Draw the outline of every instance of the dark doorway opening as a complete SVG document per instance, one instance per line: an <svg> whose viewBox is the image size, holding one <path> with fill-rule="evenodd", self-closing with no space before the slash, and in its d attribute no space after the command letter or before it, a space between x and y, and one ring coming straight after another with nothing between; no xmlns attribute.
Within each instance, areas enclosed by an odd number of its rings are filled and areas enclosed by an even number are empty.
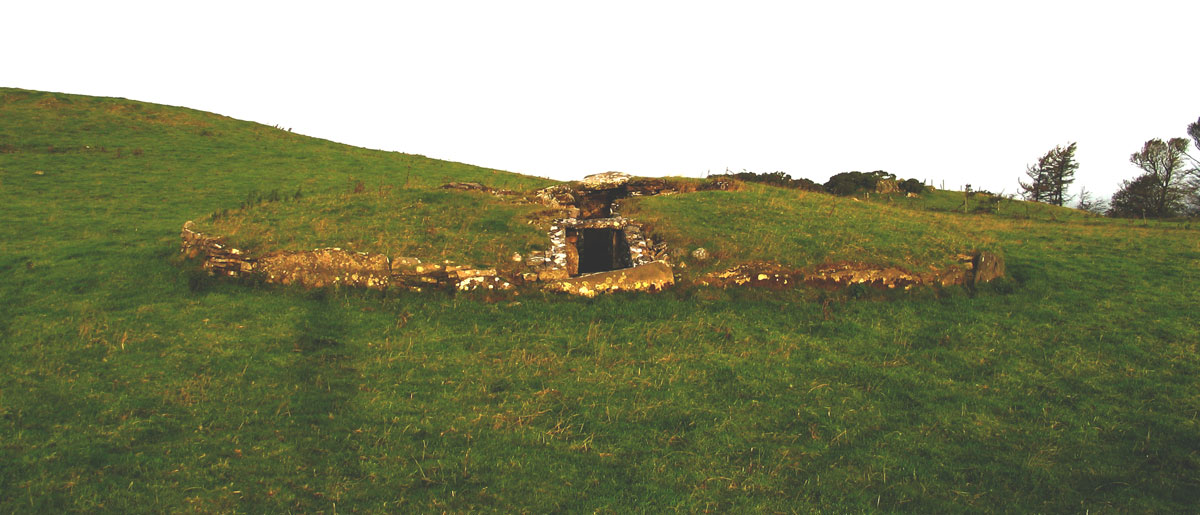
<svg viewBox="0 0 1200 515"><path fill-rule="evenodd" d="M576 242L579 258L578 274L583 274L629 268L631 264L629 247L622 230L616 229L606 229L580 229Z"/></svg>

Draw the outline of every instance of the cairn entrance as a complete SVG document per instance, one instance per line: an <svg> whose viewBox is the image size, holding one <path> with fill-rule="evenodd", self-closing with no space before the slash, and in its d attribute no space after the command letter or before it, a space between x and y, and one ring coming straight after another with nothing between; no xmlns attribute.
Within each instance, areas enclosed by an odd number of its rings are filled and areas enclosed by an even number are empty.
<svg viewBox="0 0 1200 515"><path fill-rule="evenodd" d="M665 183L660 180L646 180L631 183L629 175L615 172L587 176L581 183L574 185L558 185L540 190L536 194L542 203L560 208L565 216L553 220L549 229L550 249L530 255L528 259L532 270L529 275L541 281L563 280L641 267L665 258L666 245L653 243L643 232L641 224L622 217L619 213L618 200L633 196L661 194Z"/></svg>
<svg viewBox="0 0 1200 515"><path fill-rule="evenodd" d="M578 274L584 274L622 269L632 267L629 245L622 230L611 228L600 228L596 229L579 229L576 238L575 244L579 257Z"/></svg>

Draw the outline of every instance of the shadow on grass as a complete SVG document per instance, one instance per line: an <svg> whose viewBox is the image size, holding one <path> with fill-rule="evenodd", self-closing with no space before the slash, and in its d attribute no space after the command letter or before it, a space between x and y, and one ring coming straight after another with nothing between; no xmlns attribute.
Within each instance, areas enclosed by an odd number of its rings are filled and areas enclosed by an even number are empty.
<svg viewBox="0 0 1200 515"><path fill-rule="evenodd" d="M299 437L292 442L293 456L300 466L293 485L305 490L311 484L315 488L313 496L336 499L349 485L362 477L361 469L357 465L358 445L351 436L358 420L350 408L359 388L356 379L358 375L351 346L346 345L348 326L342 308L327 291L317 290L309 293L306 316L298 325L292 350L294 354L287 371L292 391L288 404L291 424L297 427Z"/></svg>

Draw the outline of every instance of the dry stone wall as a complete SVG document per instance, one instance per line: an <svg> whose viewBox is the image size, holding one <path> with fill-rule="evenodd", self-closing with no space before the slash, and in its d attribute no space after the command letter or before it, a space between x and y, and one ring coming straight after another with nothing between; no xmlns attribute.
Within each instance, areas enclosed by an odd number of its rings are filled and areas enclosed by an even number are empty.
<svg viewBox="0 0 1200 515"><path fill-rule="evenodd" d="M495 269L478 269L452 263L422 263L419 259L406 257L391 259L383 254L355 252L336 248L327 248L308 251L279 251L256 257L229 245L223 239L195 231L193 221L187 221L181 231L181 253L190 258L202 259L202 268L216 275L252 278L275 284L294 285L317 288L340 285L378 289L394 287L417 291L428 289L453 289L467 291L480 289L505 290L514 288L511 283L499 277Z"/></svg>
<svg viewBox="0 0 1200 515"><path fill-rule="evenodd" d="M898 267L882 267L861 263L847 262L822 265L809 270L797 270L774 263L763 262L742 264L723 271L711 273L698 280L698 284L721 287L749 285L759 287L776 288L793 287L800 284L822 287L839 288L860 284L871 287L889 289L901 288L906 290L919 285L953 286L958 285L973 286L991 281L1004 276L1005 267L1002 256L991 252L976 252L956 256L959 266L950 267L944 270L923 274L913 273Z"/></svg>

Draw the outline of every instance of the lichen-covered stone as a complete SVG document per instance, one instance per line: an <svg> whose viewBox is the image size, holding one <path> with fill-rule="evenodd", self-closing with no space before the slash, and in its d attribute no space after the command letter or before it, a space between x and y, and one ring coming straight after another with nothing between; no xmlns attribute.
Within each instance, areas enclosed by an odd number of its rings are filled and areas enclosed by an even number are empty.
<svg viewBox="0 0 1200 515"><path fill-rule="evenodd" d="M613 189L619 187L629 181L631 177L629 174L618 172L605 172L584 177L580 184L582 188L592 190Z"/></svg>
<svg viewBox="0 0 1200 515"><path fill-rule="evenodd" d="M496 291L511 290L515 288L511 283L493 275L494 276L477 276L465 278L456 283L455 288L459 291L470 291L483 290Z"/></svg>
<svg viewBox="0 0 1200 515"><path fill-rule="evenodd" d="M570 278L567 269L554 268L538 271L538 281L552 281Z"/></svg>
<svg viewBox="0 0 1200 515"><path fill-rule="evenodd" d="M555 208L560 208L574 204L576 200L569 187L562 185L554 185L535 192L533 200L544 205Z"/></svg>
<svg viewBox="0 0 1200 515"><path fill-rule="evenodd" d="M848 286L856 284L861 284L890 289L900 287L907 290L914 285L925 283L925 278L896 267L882 267L858 263L840 263L820 267L804 276L804 281L809 284L831 286Z"/></svg>
<svg viewBox="0 0 1200 515"><path fill-rule="evenodd" d="M412 267L421 263L421 261L419 258L411 257L398 257L391 259L391 265L394 270L399 267Z"/></svg>
<svg viewBox="0 0 1200 515"><path fill-rule="evenodd" d="M720 272L711 273L699 279L697 283L702 285L723 287L747 285L757 287L776 288L795 287L800 280L797 271L780 265L776 263L762 262L753 262L739 265Z"/></svg>
<svg viewBox="0 0 1200 515"><path fill-rule="evenodd" d="M985 251L981 251L976 253L973 259L972 275L970 279L972 284L985 283L1004 276L1006 271L1003 257L994 253Z"/></svg>
<svg viewBox="0 0 1200 515"><path fill-rule="evenodd" d="M255 272L268 281L285 284L297 284L310 287L321 287L335 285L355 286L381 289L386 287L391 270L389 260L385 255L361 253L332 248L301 252L281 251L272 253L257 259L254 264Z"/></svg>
<svg viewBox="0 0 1200 515"><path fill-rule="evenodd" d="M662 290L675 283L671 266L664 262L657 261L645 265L619 270L595 273L553 282L544 286L547 290L563 292L590 297L600 293L619 291L631 291L650 292Z"/></svg>
<svg viewBox="0 0 1200 515"><path fill-rule="evenodd" d="M472 278L483 277L493 277L497 276L497 271L494 269L478 269L463 268L447 272L448 277L452 280L461 281Z"/></svg>
<svg viewBox="0 0 1200 515"><path fill-rule="evenodd" d="M565 227L576 229L619 229L623 228L629 224L628 220L622 217L618 216L614 217L585 219L565 219L557 221Z"/></svg>

